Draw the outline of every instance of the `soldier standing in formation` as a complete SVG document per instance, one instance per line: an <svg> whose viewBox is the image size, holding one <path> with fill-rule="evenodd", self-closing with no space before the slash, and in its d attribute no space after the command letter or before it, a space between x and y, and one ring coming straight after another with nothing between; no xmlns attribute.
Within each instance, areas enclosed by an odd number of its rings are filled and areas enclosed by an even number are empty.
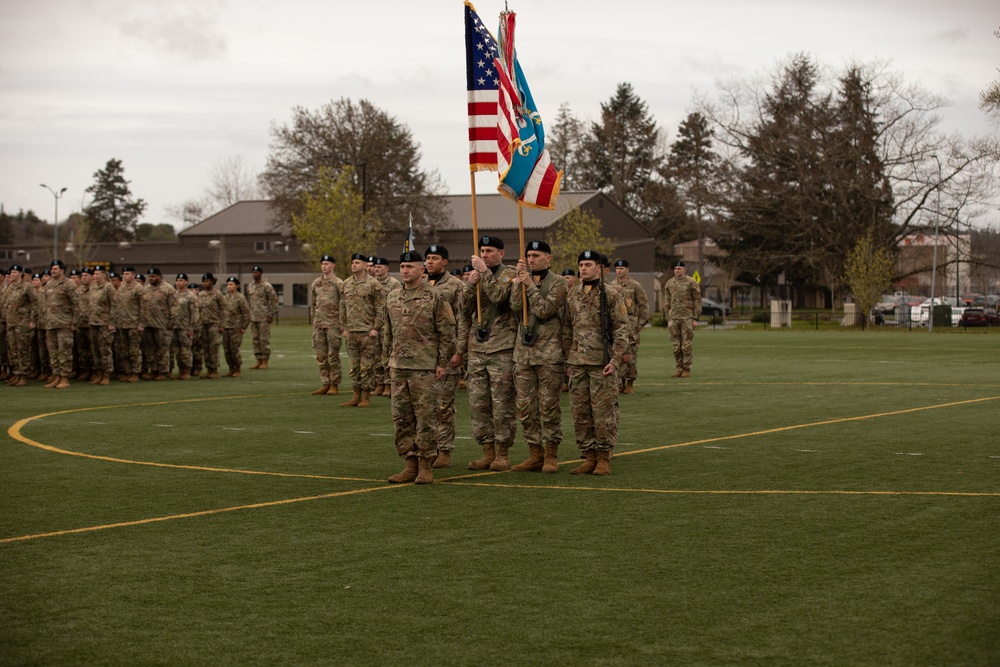
<svg viewBox="0 0 1000 667"><path fill-rule="evenodd" d="M176 276L175 283L177 298L177 314L174 324L170 348L172 357L176 360L178 371L176 379L181 380L190 380L193 364L193 347L195 335L199 329L200 323L199 301L197 295L189 289L189 279L186 273L180 273Z"/></svg>
<svg viewBox="0 0 1000 667"><path fill-rule="evenodd" d="M640 336L642 329L649 323L648 298L644 289L637 281L629 277L630 270L628 261L620 258L615 264L615 272L617 277L614 283L622 292L629 316L632 332L630 344L620 376L621 385L620 392L626 394L632 394L634 381L637 377L637 354L640 343Z"/></svg>
<svg viewBox="0 0 1000 667"><path fill-rule="evenodd" d="M20 387L27 386L29 378L34 371L32 351L32 318L35 307L36 293L24 268L15 264L8 273L9 284L5 293L5 312L7 328L8 351L11 365L11 376L6 383L10 386Z"/></svg>
<svg viewBox="0 0 1000 667"><path fill-rule="evenodd" d="M695 323L699 318L701 311L701 298L700 287L696 281L687 276L684 262L678 260L673 269L673 277L664 285L664 310L669 322L668 326L671 337L676 366L676 371L671 377L690 377L693 355L693 340Z"/></svg>
<svg viewBox="0 0 1000 667"><path fill-rule="evenodd" d="M201 379L218 379L219 349L222 343L222 336L220 327L224 298L216 286L217 280L210 271L202 276L202 289L198 295L200 329L193 352L193 363L192 374L197 375L204 365L205 371Z"/></svg>
<svg viewBox="0 0 1000 667"><path fill-rule="evenodd" d="M455 348L455 319L450 306L442 295L422 281L423 257L416 251L400 255L400 270L403 286L388 295L384 308L385 325L382 354L391 376L391 396L396 448L398 455L404 458L404 470L388 478L389 483L408 483L427 484L433 481L433 463L437 455L437 436L439 425L437 384L444 379Z"/></svg>
<svg viewBox="0 0 1000 667"><path fill-rule="evenodd" d="M525 248L526 260L519 261L510 300L511 309L516 313L523 313L522 284L528 304L528 318L522 325L522 334L517 337L514 353L514 376L516 399L516 416L522 426L530 457L511 468L516 471L541 471L552 474L558 471L558 447L562 440L561 419L561 393L565 372L561 319L568 290L565 279L549 271L552 250L545 241L530 241Z"/></svg>
<svg viewBox="0 0 1000 667"><path fill-rule="evenodd" d="M347 350L351 364L350 373L352 380L353 398L342 404L342 407L370 407L370 394L373 387L372 373L384 311L385 293L378 281L367 274L367 256L356 253L352 256L351 267L352 275L343 281L340 318L347 340Z"/></svg>
<svg viewBox="0 0 1000 667"><path fill-rule="evenodd" d="M140 309L140 325L138 330L142 335L146 352L145 359L148 366L148 376L143 378L161 381L169 379L170 367L170 346L177 313L177 301L175 287L162 281L162 274L159 268L153 267L147 270L148 284L142 291Z"/></svg>
<svg viewBox="0 0 1000 667"><path fill-rule="evenodd" d="M276 292L273 286L262 278L263 270L260 266L254 266L252 270L252 279L247 288L247 298L250 311L251 325L250 323L252 341L256 363L250 369L268 369L270 352L270 334L271 324L278 313L278 301Z"/></svg>
<svg viewBox="0 0 1000 667"><path fill-rule="evenodd" d="M117 292L113 320L117 331L123 366L123 376L120 381L133 383L138 382L142 364L141 353L140 308L142 288L137 281L134 267L127 266L122 269L122 282Z"/></svg>
<svg viewBox="0 0 1000 667"><path fill-rule="evenodd" d="M89 381L93 373L93 361L90 340L89 311L89 301L88 294L92 280L93 272L89 267L84 269L71 271L71 280L76 284L79 295L79 308L77 312L77 320L74 332L74 376L81 382Z"/></svg>
<svg viewBox="0 0 1000 667"><path fill-rule="evenodd" d="M240 349L244 334L250 323L250 313L247 300L239 290L240 280L234 276L230 276L227 280L227 292L223 299L219 327L222 332L223 345L228 371L224 376L237 378L241 376L242 357Z"/></svg>
<svg viewBox="0 0 1000 667"><path fill-rule="evenodd" d="M115 327L113 317L117 295L113 287L109 284L106 270L101 265L94 269L93 280L88 292L89 310L88 330L90 335L94 372L89 384L108 386L114 371L114 349Z"/></svg>
<svg viewBox="0 0 1000 667"><path fill-rule="evenodd" d="M51 280L44 286L46 318L45 322L46 342L52 367L53 377L44 387L49 388L65 389L69 387L69 379L72 372L74 332L77 324L77 313L79 309L79 293L74 283L65 277L65 266L61 260L53 260L50 268Z"/></svg>
<svg viewBox="0 0 1000 667"><path fill-rule="evenodd" d="M340 303L342 294L342 282L335 274L335 258L331 255L323 255L320 264L322 275L314 280L310 288L310 317L313 328L312 342L323 386L311 393L314 395L338 395L342 374L340 357L341 337Z"/></svg>
<svg viewBox="0 0 1000 667"><path fill-rule="evenodd" d="M370 257L371 274L382 286L386 296L401 284L397 279L389 275L388 259L381 257ZM372 395L390 397L390 384L387 369L382 365L381 354L377 349L373 371L374 382L375 386Z"/></svg>

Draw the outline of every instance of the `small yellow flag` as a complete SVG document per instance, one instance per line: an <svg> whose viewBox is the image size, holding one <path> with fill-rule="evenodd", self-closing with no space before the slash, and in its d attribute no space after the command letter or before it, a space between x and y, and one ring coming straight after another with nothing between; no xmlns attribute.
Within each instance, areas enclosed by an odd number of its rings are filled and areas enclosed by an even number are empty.
<svg viewBox="0 0 1000 667"><path fill-rule="evenodd" d="M702 279L700 274L698 270L695 270L695 271L692 276L693 280L700 284Z"/></svg>

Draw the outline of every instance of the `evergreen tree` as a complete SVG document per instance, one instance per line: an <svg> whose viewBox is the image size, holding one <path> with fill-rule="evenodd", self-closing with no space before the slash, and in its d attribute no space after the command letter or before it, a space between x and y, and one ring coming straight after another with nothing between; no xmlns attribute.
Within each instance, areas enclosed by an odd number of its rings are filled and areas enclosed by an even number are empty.
<svg viewBox="0 0 1000 667"><path fill-rule="evenodd" d="M550 152L553 163L563 171L562 188L568 190L578 190L584 188L583 173L583 154L584 130L582 122L574 116L568 104L564 103L560 107L555 121L545 136L545 146Z"/></svg>
<svg viewBox="0 0 1000 667"><path fill-rule="evenodd" d="M95 183L85 190L92 195L92 201L83 211L89 222L88 234L93 242L133 241L138 221L147 207L145 200L134 198L129 188L130 181L125 180L122 164L120 160L112 158L106 164L105 168L94 173Z"/></svg>
<svg viewBox="0 0 1000 667"><path fill-rule="evenodd" d="M707 118L698 111L689 115L679 126L677 140L672 144L667 160L666 175L675 186L688 214L693 218L698 240L698 260L703 263L708 211L714 202L717 190L720 158L713 148L714 129L710 127Z"/></svg>

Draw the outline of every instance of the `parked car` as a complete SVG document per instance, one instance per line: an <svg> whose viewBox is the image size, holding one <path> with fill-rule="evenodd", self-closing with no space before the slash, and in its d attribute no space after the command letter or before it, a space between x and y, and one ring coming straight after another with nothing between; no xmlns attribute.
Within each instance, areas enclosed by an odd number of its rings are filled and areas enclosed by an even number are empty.
<svg viewBox="0 0 1000 667"><path fill-rule="evenodd" d="M966 327L991 326L1000 326L1000 315L994 308L976 307L970 307L965 309L958 323L959 326Z"/></svg>
<svg viewBox="0 0 1000 667"><path fill-rule="evenodd" d="M702 315L711 316L727 316L731 315L731 308L718 303L706 298L702 298Z"/></svg>

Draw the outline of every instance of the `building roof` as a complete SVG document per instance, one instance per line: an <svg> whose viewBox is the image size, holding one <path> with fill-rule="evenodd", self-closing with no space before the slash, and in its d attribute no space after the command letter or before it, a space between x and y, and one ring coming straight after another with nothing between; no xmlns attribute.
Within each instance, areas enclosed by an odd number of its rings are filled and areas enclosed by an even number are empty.
<svg viewBox="0 0 1000 667"><path fill-rule="evenodd" d="M182 237L207 236L255 235L281 233L285 226L267 200L256 200L239 202L178 233Z"/></svg>
<svg viewBox="0 0 1000 667"><path fill-rule="evenodd" d="M476 195L477 224L478 230L504 230L518 227L518 215L516 203L497 193ZM547 229L570 211L598 197L607 197L599 191L563 191L558 198L556 208L552 210L544 210L527 207L523 207L524 229ZM467 194L441 196L445 203L446 219L439 225L439 229L472 229L472 197Z"/></svg>

